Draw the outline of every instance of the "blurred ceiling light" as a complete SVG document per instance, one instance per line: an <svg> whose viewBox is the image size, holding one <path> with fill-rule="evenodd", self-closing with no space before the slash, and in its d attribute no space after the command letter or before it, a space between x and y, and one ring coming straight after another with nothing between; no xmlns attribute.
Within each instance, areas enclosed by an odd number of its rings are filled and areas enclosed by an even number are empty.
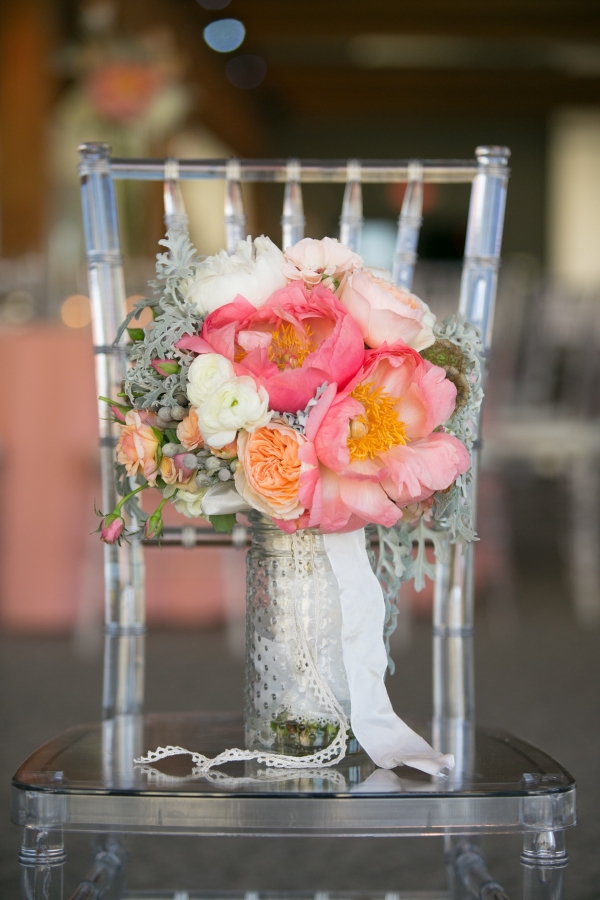
<svg viewBox="0 0 600 900"><path fill-rule="evenodd" d="M251 54L245 54L233 58L229 60L226 66L226 75L229 81L235 86L242 89L251 89L260 85L266 76L267 68L265 61L259 56Z"/></svg>
<svg viewBox="0 0 600 900"><path fill-rule="evenodd" d="M591 76L600 74L600 44L580 43L569 43L541 38L527 39L462 37L448 35L365 34L349 39L347 46L347 51L351 60L357 65L365 68L494 69L558 69L572 75Z"/></svg>
<svg viewBox="0 0 600 900"><path fill-rule="evenodd" d="M204 8L210 10L220 10L226 7L230 2L230 0L198 0L199 4Z"/></svg>
<svg viewBox="0 0 600 900"><path fill-rule="evenodd" d="M89 297L77 294L70 296L63 301L60 312L61 318L64 324L71 328L82 328L87 326L91 320L91 307Z"/></svg>
<svg viewBox="0 0 600 900"><path fill-rule="evenodd" d="M237 49L243 43L245 36L245 29L243 23L235 18L218 20L206 26L203 33L206 43L214 50L221 53L227 53Z"/></svg>
<svg viewBox="0 0 600 900"><path fill-rule="evenodd" d="M32 319L35 313L35 298L30 292L18 289L8 293L5 298L2 307L2 318L7 322L11 324L24 324Z"/></svg>

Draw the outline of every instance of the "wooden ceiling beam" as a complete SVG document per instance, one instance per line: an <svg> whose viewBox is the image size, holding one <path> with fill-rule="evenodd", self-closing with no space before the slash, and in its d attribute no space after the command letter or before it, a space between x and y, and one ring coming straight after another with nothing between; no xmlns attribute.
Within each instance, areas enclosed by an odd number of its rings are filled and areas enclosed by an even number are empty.
<svg viewBox="0 0 600 900"><path fill-rule="evenodd" d="M420 114L484 113L493 116L499 114L544 114L559 105L582 104L600 104L600 78L568 78L554 72L524 71L487 71L375 70L269 68L266 85L283 99L291 115L320 116L352 116L389 115L406 112Z"/></svg>
<svg viewBox="0 0 600 900"><path fill-rule="evenodd" d="M552 37L563 40L593 41L600 39L600 4L595 0L421 0L417 3L403 0L291 0L236 0L235 9L230 12L244 22L250 40L273 39L279 37L327 36L337 38L367 33L399 34L468 35L487 37Z"/></svg>

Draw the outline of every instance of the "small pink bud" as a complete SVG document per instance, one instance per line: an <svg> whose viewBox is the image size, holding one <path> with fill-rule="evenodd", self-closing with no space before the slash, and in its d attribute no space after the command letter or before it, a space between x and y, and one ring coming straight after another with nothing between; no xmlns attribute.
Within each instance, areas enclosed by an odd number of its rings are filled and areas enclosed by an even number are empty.
<svg viewBox="0 0 600 900"><path fill-rule="evenodd" d="M195 468L188 468L183 462L185 458L188 454L187 453L176 454L173 459L176 469L182 473L182 478L184 482L188 480L192 475L195 471Z"/></svg>
<svg viewBox="0 0 600 900"><path fill-rule="evenodd" d="M126 419L121 410L118 406L111 405L110 408L111 411L117 420L118 422L125 423Z"/></svg>
<svg viewBox="0 0 600 900"><path fill-rule="evenodd" d="M165 359L153 359L151 364L158 374L164 377L174 374L178 374L181 370L181 366L173 360Z"/></svg>
<svg viewBox="0 0 600 900"><path fill-rule="evenodd" d="M108 544L113 544L118 543L123 534L125 523L123 518L114 512L104 517L100 528L102 541Z"/></svg>

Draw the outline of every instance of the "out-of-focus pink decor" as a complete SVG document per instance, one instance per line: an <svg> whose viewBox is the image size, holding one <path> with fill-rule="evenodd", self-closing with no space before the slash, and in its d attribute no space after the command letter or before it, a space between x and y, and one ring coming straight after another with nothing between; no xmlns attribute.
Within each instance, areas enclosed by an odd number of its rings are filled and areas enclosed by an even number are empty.
<svg viewBox="0 0 600 900"><path fill-rule="evenodd" d="M102 548L98 535L89 534L98 524L93 512L94 499L100 505L93 350L89 331L71 331L59 326L36 326L0 332L2 413L0 420L0 627L16 631L51 632L71 630L77 623L101 620L103 603ZM146 551L148 623L169 626L209 626L241 615L244 605L244 554L234 549L168 549Z"/></svg>

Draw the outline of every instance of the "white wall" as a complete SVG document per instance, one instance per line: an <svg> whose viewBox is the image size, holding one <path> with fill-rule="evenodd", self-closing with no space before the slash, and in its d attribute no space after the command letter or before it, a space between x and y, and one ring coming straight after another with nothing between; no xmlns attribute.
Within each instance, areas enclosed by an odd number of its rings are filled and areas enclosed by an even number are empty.
<svg viewBox="0 0 600 900"><path fill-rule="evenodd" d="M556 114L551 121L549 137L548 198L548 235L549 265L552 274L568 288L585 289L600 287L600 108L566 109Z"/></svg>

